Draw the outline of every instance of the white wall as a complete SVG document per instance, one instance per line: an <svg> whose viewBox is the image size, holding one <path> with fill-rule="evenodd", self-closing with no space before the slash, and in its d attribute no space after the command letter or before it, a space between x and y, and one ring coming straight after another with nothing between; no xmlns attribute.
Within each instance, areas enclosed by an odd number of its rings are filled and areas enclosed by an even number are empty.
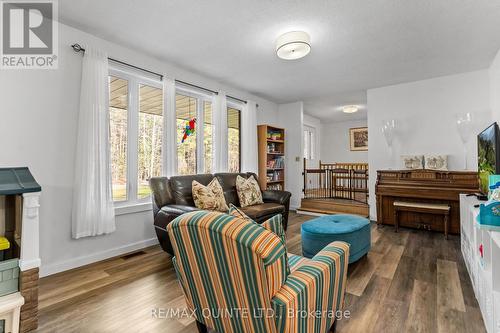
<svg viewBox="0 0 500 333"><path fill-rule="evenodd" d="M275 104L270 107L268 104L267 108L262 108L259 103L259 107L257 109L257 124L259 125L264 124L278 126L279 122L278 108Z"/></svg>
<svg viewBox="0 0 500 333"><path fill-rule="evenodd" d="M317 168L321 159L321 146L322 126L321 119L312 116L304 113L303 118L303 125L305 125L314 128L316 132L315 141L315 147L314 158L306 161L308 168Z"/></svg>
<svg viewBox="0 0 500 333"><path fill-rule="evenodd" d="M334 122L324 123L322 126L322 133L321 140L324 143L321 147L321 159L324 163L345 162L368 162L368 151L351 151L350 148L349 128L366 127L367 125L367 119L364 120L360 120L340 122Z"/></svg>
<svg viewBox="0 0 500 333"><path fill-rule="evenodd" d="M91 43L107 51L109 56L189 82L216 90L223 90L230 95L245 99L252 99L259 104L258 122L263 123L269 120L277 122L277 105L273 103L221 84L208 78L194 74L169 64L95 37L64 25L60 25L59 34L59 70L9 70L1 71L0 78L1 104L0 139L2 146L0 157L0 166L28 166L42 187L40 218L40 252L42 263L41 274L45 275L157 243L152 224L152 214L150 210L133 214L117 216L117 230L113 234L76 240L71 238L71 210L73 177L81 71L82 55L76 53L70 48L71 44L77 42L83 45Z"/></svg>
<svg viewBox="0 0 500 333"><path fill-rule="evenodd" d="M294 102L296 103L282 104L278 105L279 122L279 126L285 128L285 136L286 140L285 147L285 190L292 192L291 204L291 208L295 209L299 207L302 195L303 183L302 171L303 171L303 102Z"/></svg>
<svg viewBox="0 0 500 333"><path fill-rule="evenodd" d="M475 120L472 139L468 142L468 165L470 169L476 170L477 159L475 135L491 122L489 79L487 70L476 71L415 82L368 90L368 105L370 193L374 193L377 169L400 168L399 156L403 154L449 154L449 170L458 170L463 169L463 146L456 128L455 115L470 112L474 112ZM380 129L383 120L395 119L397 124L397 131L393 146L393 160L390 153ZM370 195L370 215L372 219L376 219L375 195Z"/></svg>

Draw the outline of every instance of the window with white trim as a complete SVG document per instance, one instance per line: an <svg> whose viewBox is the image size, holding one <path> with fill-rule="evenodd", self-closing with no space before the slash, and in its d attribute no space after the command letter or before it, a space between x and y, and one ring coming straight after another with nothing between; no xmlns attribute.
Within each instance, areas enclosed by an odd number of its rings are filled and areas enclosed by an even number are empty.
<svg viewBox="0 0 500 333"><path fill-rule="evenodd" d="M313 160L315 155L316 141L316 132L315 128L308 126L304 126L303 134L304 154L304 158L308 160Z"/></svg>
<svg viewBox="0 0 500 333"><path fill-rule="evenodd" d="M177 174L182 175L187 175L203 173L212 173L214 160L213 157L213 137L214 131L212 105L213 96L178 88L176 94L177 156Z"/></svg>
<svg viewBox="0 0 500 333"><path fill-rule="evenodd" d="M241 111L235 107L229 106L227 109L228 138L228 172L240 172L241 166Z"/></svg>
<svg viewBox="0 0 500 333"><path fill-rule="evenodd" d="M163 98L163 91L161 82L117 70L111 70L109 77L110 152L110 156L112 175L112 192L114 201L120 203L146 202L151 194L148 182L151 177L160 176L162 169L162 155L164 119L163 114L164 107Z"/></svg>

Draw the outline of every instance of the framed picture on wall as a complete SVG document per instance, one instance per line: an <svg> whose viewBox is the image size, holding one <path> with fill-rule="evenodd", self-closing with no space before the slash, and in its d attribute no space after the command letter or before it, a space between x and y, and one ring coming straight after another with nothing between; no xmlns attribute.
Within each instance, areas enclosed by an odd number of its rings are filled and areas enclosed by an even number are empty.
<svg viewBox="0 0 500 333"><path fill-rule="evenodd" d="M349 129L350 141L350 150L353 151L367 151L368 149L368 128L366 127L362 127L358 128L351 128Z"/></svg>

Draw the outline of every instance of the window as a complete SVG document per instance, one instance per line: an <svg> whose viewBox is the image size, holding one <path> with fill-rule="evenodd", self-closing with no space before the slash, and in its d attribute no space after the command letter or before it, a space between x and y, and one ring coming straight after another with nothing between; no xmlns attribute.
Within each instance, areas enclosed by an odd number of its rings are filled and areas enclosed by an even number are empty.
<svg viewBox="0 0 500 333"><path fill-rule="evenodd" d="M203 116L204 126L203 132L204 158L204 173L213 173L213 137L214 129L212 113L212 103L208 101L204 101L204 112Z"/></svg>
<svg viewBox="0 0 500 333"><path fill-rule="evenodd" d="M241 162L240 158L241 140L241 119L240 110L228 106L227 112L228 132L228 159L229 157L228 166L229 172L240 172L240 168Z"/></svg>
<svg viewBox="0 0 500 333"><path fill-rule="evenodd" d="M315 137L315 128L308 126L304 126L304 158L309 160L313 160L315 155L316 138Z"/></svg>
<svg viewBox="0 0 500 333"><path fill-rule="evenodd" d="M213 173L213 140L214 128L212 112L212 96L208 96L190 91L186 91L182 89L178 89L176 96L177 141L177 173L180 175L188 175L200 173Z"/></svg>
<svg viewBox="0 0 500 333"><path fill-rule="evenodd" d="M111 70L109 78L110 152L112 179L112 193L114 202L145 202L150 195L149 178L161 175L162 165L163 125L164 121L163 114L163 91L160 83L149 79L115 70Z"/></svg>
<svg viewBox="0 0 500 333"><path fill-rule="evenodd" d="M110 95L110 100L109 104L110 110L110 147L112 183L112 192L114 201L123 201L127 200L127 156L128 138L127 134L128 114L128 81L116 77L110 76L109 81L110 87L109 91Z"/></svg>
<svg viewBox="0 0 500 333"><path fill-rule="evenodd" d="M142 199L150 196L151 192L149 185L149 178L161 175L162 159L163 123L163 94L162 89L141 84L139 88L139 121L138 144L138 198Z"/></svg>
<svg viewBox="0 0 500 333"><path fill-rule="evenodd" d="M164 96L161 82L121 70L117 68L111 68L109 76L110 156L111 163L113 200L120 206L148 202L151 195L149 184L150 177L162 176L166 133L164 111ZM213 96L202 92L178 86L175 97L175 114L177 158L177 175L185 175L214 172L214 138L215 132L213 102ZM229 103L227 110L228 132L228 168L230 172L239 172L241 162L241 109L238 104Z"/></svg>
<svg viewBox="0 0 500 333"><path fill-rule="evenodd" d="M176 94L176 111L177 133L177 166L179 175L188 175L197 173L197 145L196 134L197 108L198 102L196 98L179 94Z"/></svg>

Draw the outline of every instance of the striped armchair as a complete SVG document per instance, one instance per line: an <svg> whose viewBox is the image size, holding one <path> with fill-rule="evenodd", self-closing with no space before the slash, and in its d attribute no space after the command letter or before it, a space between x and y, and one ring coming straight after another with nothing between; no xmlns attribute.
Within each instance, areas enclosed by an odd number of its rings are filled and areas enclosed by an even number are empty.
<svg viewBox="0 0 500 333"><path fill-rule="evenodd" d="M179 216L167 227L175 255L173 259L175 269L184 293L188 307L195 315L199 331L206 332L208 327L219 333L239 332L258 333L290 332L311 333L324 333L334 328L335 318L343 303L349 253L349 245L342 242L332 243L311 259L287 254L285 244L276 234L257 224L245 219L217 212L197 211Z"/></svg>

